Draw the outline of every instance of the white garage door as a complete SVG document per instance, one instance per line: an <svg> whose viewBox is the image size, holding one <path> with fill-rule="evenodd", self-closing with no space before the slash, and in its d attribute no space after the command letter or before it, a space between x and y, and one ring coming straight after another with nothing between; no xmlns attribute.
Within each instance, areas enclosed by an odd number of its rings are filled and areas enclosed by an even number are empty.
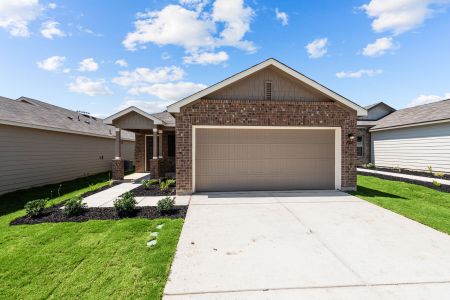
<svg viewBox="0 0 450 300"><path fill-rule="evenodd" d="M280 129L210 128L195 128L195 150L194 183L196 192L209 191L278 190L309 189L335 189L335 129Z"/></svg>

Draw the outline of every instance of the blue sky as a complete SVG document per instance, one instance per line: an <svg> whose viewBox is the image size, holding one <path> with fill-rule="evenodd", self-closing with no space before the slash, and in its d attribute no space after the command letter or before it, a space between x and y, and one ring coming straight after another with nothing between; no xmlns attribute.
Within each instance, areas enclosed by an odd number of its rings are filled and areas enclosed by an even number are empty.
<svg viewBox="0 0 450 300"><path fill-rule="evenodd" d="M282 1L201 0L159 1L152 0L116 1L87 0L83 1L0 0L0 95L11 98L26 96L76 110L86 111L103 118L131 104L151 112L162 111L166 105L202 88L271 57L279 60L361 105L384 101L397 109L450 97L450 20L447 0L436 0Z"/></svg>

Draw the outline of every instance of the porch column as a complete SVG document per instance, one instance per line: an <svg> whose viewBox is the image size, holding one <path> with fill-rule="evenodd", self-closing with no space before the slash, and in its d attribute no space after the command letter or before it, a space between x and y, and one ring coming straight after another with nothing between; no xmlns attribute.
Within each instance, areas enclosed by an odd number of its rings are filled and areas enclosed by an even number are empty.
<svg viewBox="0 0 450 300"><path fill-rule="evenodd" d="M154 128L153 131L153 159L157 159L158 157L157 158L157 153L158 149L157 144L158 141L157 136L158 131L157 128Z"/></svg>
<svg viewBox="0 0 450 300"><path fill-rule="evenodd" d="M115 180L123 180L124 178L124 161L121 156L121 132L120 128L116 128L115 150L115 157L112 161L112 179Z"/></svg>
<svg viewBox="0 0 450 300"><path fill-rule="evenodd" d="M116 159L120 159L121 157L121 130L120 128L116 128L115 148L115 157Z"/></svg>
<svg viewBox="0 0 450 300"><path fill-rule="evenodd" d="M159 159L162 159L163 157L163 130L159 130Z"/></svg>

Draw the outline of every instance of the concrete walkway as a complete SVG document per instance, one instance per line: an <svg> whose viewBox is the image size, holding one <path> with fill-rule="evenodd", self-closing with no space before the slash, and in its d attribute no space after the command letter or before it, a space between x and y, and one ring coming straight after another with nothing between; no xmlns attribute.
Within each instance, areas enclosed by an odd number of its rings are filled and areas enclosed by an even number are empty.
<svg viewBox="0 0 450 300"><path fill-rule="evenodd" d="M419 181L433 183L431 182L436 181L444 185L450 185L450 180L420 176L400 173L383 171L374 170L361 168L357 168L357 171L360 172L370 174L377 174L395 177L409 179Z"/></svg>
<svg viewBox="0 0 450 300"><path fill-rule="evenodd" d="M377 299L450 299L450 236L345 193L333 191L273 192L217 193L193 195L164 293L164 299Z"/></svg>

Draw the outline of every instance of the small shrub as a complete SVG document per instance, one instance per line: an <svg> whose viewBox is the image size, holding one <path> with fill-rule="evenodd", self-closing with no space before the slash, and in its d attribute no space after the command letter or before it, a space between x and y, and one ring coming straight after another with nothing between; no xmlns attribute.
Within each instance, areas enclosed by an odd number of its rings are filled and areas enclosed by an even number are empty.
<svg viewBox="0 0 450 300"><path fill-rule="evenodd" d="M168 190L169 187L175 185L176 181L175 179L168 179L164 181L161 181L160 184L160 189L161 191L165 191Z"/></svg>
<svg viewBox="0 0 450 300"><path fill-rule="evenodd" d="M128 215L132 214L135 210L137 203L137 202L133 193L131 192L127 192L114 201L114 206L117 211L118 215Z"/></svg>
<svg viewBox="0 0 450 300"><path fill-rule="evenodd" d="M399 173L401 173L401 169L400 166L396 166L394 169Z"/></svg>
<svg viewBox="0 0 450 300"><path fill-rule="evenodd" d="M25 207L27 215L32 217L36 217L40 215L43 211L45 207L48 200L49 199L39 199L31 201L30 201L25 204Z"/></svg>
<svg viewBox="0 0 450 300"><path fill-rule="evenodd" d="M87 204L83 203L83 198L80 196L75 196L67 201L64 205L63 213L68 216L75 216L80 214L87 208Z"/></svg>
<svg viewBox="0 0 450 300"><path fill-rule="evenodd" d="M446 175L442 172L434 172L433 175L438 178L442 178Z"/></svg>
<svg viewBox="0 0 450 300"><path fill-rule="evenodd" d="M364 165L365 168L370 169L374 169L375 167L376 166L372 163L368 163Z"/></svg>
<svg viewBox="0 0 450 300"><path fill-rule="evenodd" d="M432 182L434 186L439 187L441 186L441 183L435 180L432 181L434 182Z"/></svg>
<svg viewBox="0 0 450 300"><path fill-rule="evenodd" d="M433 173L433 170L431 165L429 166L427 166L428 171L429 173Z"/></svg>
<svg viewBox="0 0 450 300"><path fill-rule="evenodd" d="M156 179L147 179L149 180L144 180L143 179L142 184L145 189L149 189L152 185L155 185L159 183L160 182Z"/></svg>
<svg viewBox="0 0 450 300"><path fill-rule="evenodd" d="M167 196L158 201L157 205L157 209L158 209L160 213L166 213L172 211L174 207L175 203L175 197L173 197Z"/></svg>

